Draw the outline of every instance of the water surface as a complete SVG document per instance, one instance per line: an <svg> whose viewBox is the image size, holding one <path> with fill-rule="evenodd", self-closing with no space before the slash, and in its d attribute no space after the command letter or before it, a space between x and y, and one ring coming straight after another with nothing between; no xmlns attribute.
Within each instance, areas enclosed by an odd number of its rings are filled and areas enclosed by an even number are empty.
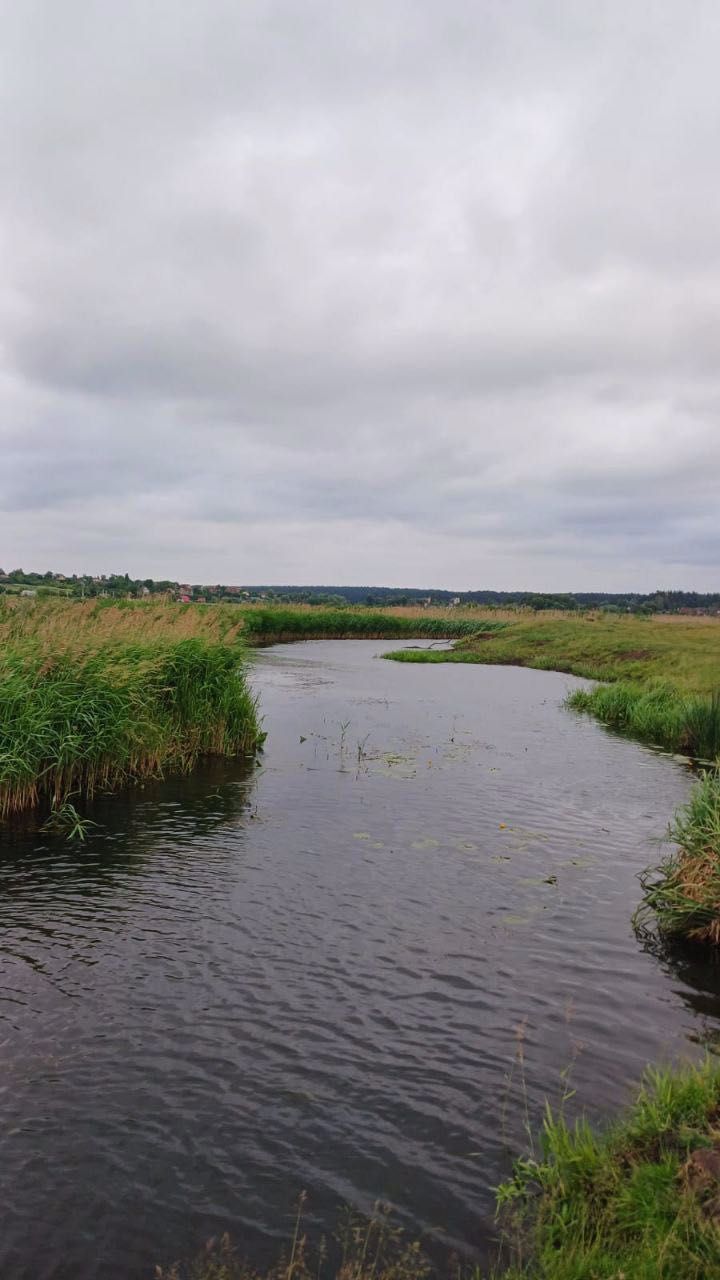
<svg viewBox="0 0 720 1280"><path fill-rule="evenodd" d="M524 1091L533 1123L546 1095L557 1101L569 1063L578 1100L596 1117L623 1101L645 1063L691 1053L718 1031L720 981L716 967L662 962L641 950L629 927L640 869L659 854L655 842L691 785L687 768L561 708L572 677L510 668L400 665L377 660L387 641L332 641L278 647L257 655L253 673L270 735L261 769L228 762L98 802L92 815L100 825L84 847L32 833L4 837L0 864L1 1274L4 1280L135 1280L227 1228L258 1266L272 1259L289 1232L295 1197L306 1188L310 1232L332 1229L342 1201L368 1211L377 1197L391 1201L409 1228L471 1256L487 1257L493 1234L493 1189L523 1140ZM522 1044L525 1090L514 1062Z"/></svg>

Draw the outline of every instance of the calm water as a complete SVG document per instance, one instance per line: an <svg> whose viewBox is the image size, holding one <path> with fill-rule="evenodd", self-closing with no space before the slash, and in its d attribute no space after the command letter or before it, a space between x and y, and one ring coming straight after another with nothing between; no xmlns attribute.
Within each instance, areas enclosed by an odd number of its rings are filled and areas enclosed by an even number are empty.
<svg viewBox="0 0 720 1280"><path fill-rule="evenodd" d="M1 924L0 1273L4 1280L135 1280L227 1228L258 1265L272 1258L288 1232L297 1191L307 1189L310 1231L332 1227L342 1201L367 1210L378 1196L391 1201L410 1228L483 1257L492 1238L492 1188L523 1141L519 1087L508 1076L521 1035L531 1116L537 1120L545 1094L557 1100L569 1061L581 1104L600 1116L624 1098L645 1063L694 1051L720 1027L720 969L662 962L641 950L629 927L640 868L657 857L656 839L690 786L686 768L561 709L571 677L509 668L398 665L374 659L389 643L356 641L286 646L259 654L254 673L270 735L262 769L225 764L96 804L97 831L83 848L38 835L4 837L0 866Z"/></svg>

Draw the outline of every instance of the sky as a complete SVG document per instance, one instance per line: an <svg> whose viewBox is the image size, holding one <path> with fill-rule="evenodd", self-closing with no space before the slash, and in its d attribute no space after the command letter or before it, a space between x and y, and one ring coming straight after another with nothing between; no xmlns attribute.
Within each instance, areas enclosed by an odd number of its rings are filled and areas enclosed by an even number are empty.
<svg viewBox="0 0 720 1280"><path fill-rule="evenodd" d="M362 0L122 0L0 0L0 566L159 577L201 582L414 585L463 589L720 590L720 86L720 4L712 0Z"/></svg>

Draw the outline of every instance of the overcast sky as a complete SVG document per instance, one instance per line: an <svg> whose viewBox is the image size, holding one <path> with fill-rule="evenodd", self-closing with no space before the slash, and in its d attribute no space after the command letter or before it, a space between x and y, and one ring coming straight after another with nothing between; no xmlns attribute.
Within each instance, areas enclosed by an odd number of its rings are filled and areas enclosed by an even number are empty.
<svg viewBox="0 0 720 1280"><path fill-rule="evenodd" d="M0 305L0 566L133 574L203 581L337 583L548 589L690 587L720 590L720 4L712 0L283 0L0 0L0 248L4 274Z"/></svg>

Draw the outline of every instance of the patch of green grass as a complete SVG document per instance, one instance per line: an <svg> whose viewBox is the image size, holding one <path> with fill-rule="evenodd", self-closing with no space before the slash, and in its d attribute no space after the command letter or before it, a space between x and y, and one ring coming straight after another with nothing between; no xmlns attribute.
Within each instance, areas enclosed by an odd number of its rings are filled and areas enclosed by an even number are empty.
<svg viewBox="0 0 720 1280"><path fill-rule="evenodd" d="M633 1106L619 1123L604 1133L597 1133L583 1120L570 1127L565 1118L546 1113L541 1159L518 1160L513 1178L498 1189L499 1207L517 1263L503 1274L505 1280L659 1280L709 1280L720 1275L720 1229L718 1225L720 1182L710 1172L716 1155L720 1170L718 1111L720 1104L720 1064L710 1059L698 1067L649 1071ZM713 1153L707 1162L698 1152Z"/></svg>
<svg viewBox="0 0 720 1280"><path fill-rule="evenodd" d="M495 629L478 617L479 629L475 635L464 640L455 648L453 660L482 663L520 665L567 672L592 679L640 684L668 681L680 692L690 695L711 695L720 682L720 621L711 618L686 621L659 618L611 617L589 614L545 617L534 615L506 621L501 629Z"/></svg>

